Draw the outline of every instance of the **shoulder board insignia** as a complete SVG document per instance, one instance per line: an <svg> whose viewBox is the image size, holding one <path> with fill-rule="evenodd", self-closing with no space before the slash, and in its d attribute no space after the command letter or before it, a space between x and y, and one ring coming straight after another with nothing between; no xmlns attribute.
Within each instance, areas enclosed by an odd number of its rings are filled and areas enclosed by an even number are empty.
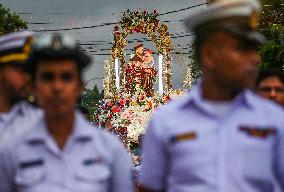
<svg viewBox="0 0 284 192"><path fill-rule="evenodd" d="M271 135L275 135L277 131L275 128L264 128L252 127L244 126L240 126L239 129L241 131L252 137L256 137L265 139L266 138Z"/></svg>
<svg viewBox="0 0 284 192"><path fill-rule="evenodd" d="M170 142L173 143L180 141L193 140L197 138L197 134L194 132L188 132L183 134L177 135L170 137Z"/></svg>
<svg viewBox="0 0 284 192"><path fill-rule="evenodd" d="M103 158L99 157L97 158L92 158L86 159L83 161L83 165L87 166L99 163L102 163L103 162Z"/></svg>
<svg viewBox="0 0 284 192"><path fill-rule="evenodd" d="M33 160L22 162L19 163L19 168L24 169L33 167L38 166L42 166L44 163L45 162L41 159L35 159L37 160Z"/></svg>
<svg viewBox="0 0 284 192"><path fill-rule="evenodd" d="M27 143L32 146L42 144L44 141L40 139L34 139L27 142Z"/></svg>

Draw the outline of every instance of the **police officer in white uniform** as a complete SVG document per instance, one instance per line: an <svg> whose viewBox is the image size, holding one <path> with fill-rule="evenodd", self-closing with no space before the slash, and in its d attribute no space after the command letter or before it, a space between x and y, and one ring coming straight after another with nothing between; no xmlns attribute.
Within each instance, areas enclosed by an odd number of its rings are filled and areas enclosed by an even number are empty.
<svg viewBox="0 0 284 192"><path fill-rule="evenodd" d="M7 192L86 192L134 192L133 180L131 171L132 165L130 156L119 139L110 133L95 128L87 122L83 115L75 110L76 104L82 88L81 71L86 65L90 63L90 57L79 51L79 48L74 40L68 36L57 34L53 34L43 36L34 42L32 54L29 61L29 65L36 99L44 112L43 120L19 138L3 146L0 151L0 191Z"/></svg>
<svg viewBox="0 0 284 192"><path fill-rule="evenodd" d="M0 142L7 140L9 141L10 139L19 135L27 130L35 123L36 123L41 115L41 110L30 104L26 99L28 93L29 83L29 77L27 73L24 68L25 63L30 54L32 37L33 33L28 31L24 31L20 32L16 32L0 36L0 106Z"/></svg>
<svg viewBox="0 0 284 192"><path fill-rule="evenodd" d="M284 112L280 107L258 96L248 89L254 85L257 66L260 59L256 50L265 40L261 34L255 31L258 16L261 6L257 0L217 0L208 5L207 8L187 19L185 25L196 34L197 58L202 67L203 73L201 82L193 88L189 94L182 99L160 109L151 120L144 139L142 150L143 159L142 164L141 183L144 187L144 192L253 192L270 192L284 189Z"/></svg>

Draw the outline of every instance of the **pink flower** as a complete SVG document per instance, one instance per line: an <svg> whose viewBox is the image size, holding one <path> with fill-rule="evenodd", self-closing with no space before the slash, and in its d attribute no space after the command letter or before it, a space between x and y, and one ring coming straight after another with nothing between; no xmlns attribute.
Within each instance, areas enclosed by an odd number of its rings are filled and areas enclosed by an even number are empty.
<svg viewBox="0 0 284 192"><path fill-rule="evenodd" d="M112 106L112 102L108 101L110 102L107 102L107 106L109 107Z"/></svg>

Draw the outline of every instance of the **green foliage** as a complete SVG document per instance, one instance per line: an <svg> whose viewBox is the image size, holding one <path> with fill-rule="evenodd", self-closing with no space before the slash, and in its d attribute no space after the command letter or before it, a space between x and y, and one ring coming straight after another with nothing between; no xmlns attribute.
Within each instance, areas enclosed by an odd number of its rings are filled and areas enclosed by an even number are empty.
<svg viewBox="0 0 284 192"><path fill-rule="evenodd" d="M16 13L11 13L10 9L6 8L0 3L0 35L6 34L8 33L17 31L27 29L27 22L23 21Z"/></svg>
<svg viewBox="0 0 284 192"><path fill-rule="evenodd" d="M284 0L262 0L263 5L265 5L260 19L259 25L259 29L266 37L268 41L260 50L259 52L262 58L262 60L259 66L259 70L264 70L268 68L274 68L283 69L284 63ZM191 53L189 57L192 61L190 65L191 69L191 76L195 79L201 76L201 67L197 61L194 53L195 49L195 45L193 45Z"/></svg>
<svg viewBox="0 0 284 192"><path fill-rule="evenodd" d="M191 61L190 66L191 70L190 74L193 80L197 80L202 75L201 66L196 57L196 47L194 43L192 49L192 50L189 55L189 57Z"/></svg>
<svg viewBox="0 0 284 192"><path fill-rule="evenodd" d="M80 105L88 109L90 116L89 118L92 122L95 118L95 112L97 108L99 101L99 100L103 99L104 95L103 90L100 94L98 87L96 86L92 89L85 89L83 94L81 98L81 100L79 104Z"/></svg>
<svg viewBox="0 0 284 192"><path fill-rule="evenodd" d="M259 70L265 70L269 68L274 68L283 69L284 63L284 5L284 0L277 0L273 1L269 0L263 0L264 8L259 25L259 30L265 35L268 40L268 42L260 49L260 53L262 60L259 66Z"/></svg>
<svg viewBox="0 0 284 192"><path fill-rule="evenodd" d="M264 46L260 49L260 54L262 58L262 61L259 67L259 70L265 70L269 68L276 68L281 69L283 68L284 60L284 45L282 44L278 44L273 41L270 41Z"/></svg>

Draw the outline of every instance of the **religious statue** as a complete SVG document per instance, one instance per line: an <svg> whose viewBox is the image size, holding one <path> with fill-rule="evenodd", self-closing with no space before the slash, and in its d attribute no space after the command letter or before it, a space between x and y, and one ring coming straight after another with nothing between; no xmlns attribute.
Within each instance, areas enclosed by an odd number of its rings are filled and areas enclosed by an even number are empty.
<svg viewBox="0 0 284 192"><path fill-rule="evenodd" d="M130 59L130 61L127 66L125 72L126 72L125 77L126 75L125 82L126 80L125 86L126 92L133 94L137 92L144 92L148 98L149 97L154 96L154 84L157 78L157 71L154 67L154 60L152 56L152 51L148 48L145 52L143 46L143 45L141 42L134 47L135 51L135 55Z"/></svg>
<svg viewBox="0 0 284 192"><path fill-rule="evenodd" d="M154 96L154 85L157 78L157 71L154 67L154 60L152 54L152 50L148 49L146 49L146 51L144 53L144 59L142 65L142 88L146 93L147 97Z"/></svg>
<svg viewBox="0 0 284 192"><path fill-rule="evenodd" d="M135 52L135 55L130 59L131 63L132 61L136 61L143 62L144 56L144 48L142 43L138 43L134 48Z"/></svg>

